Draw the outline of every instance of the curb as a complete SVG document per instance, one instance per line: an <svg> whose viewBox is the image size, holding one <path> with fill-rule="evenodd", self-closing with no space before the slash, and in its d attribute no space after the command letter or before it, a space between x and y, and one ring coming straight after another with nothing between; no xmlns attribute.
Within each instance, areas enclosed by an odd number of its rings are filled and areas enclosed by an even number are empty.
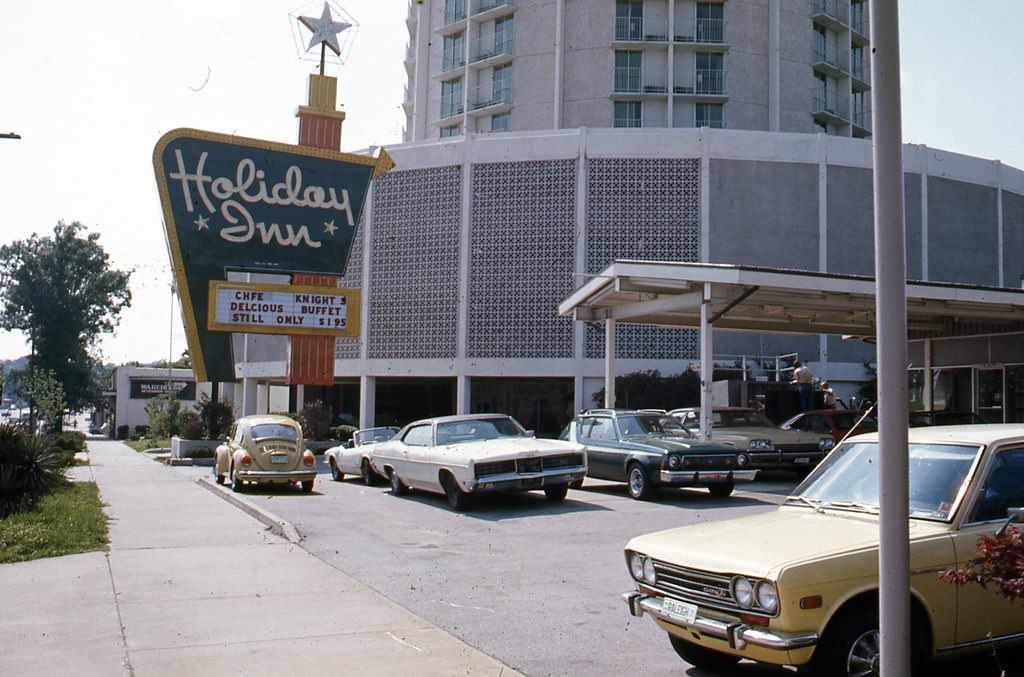
<svg viewBox="0 0 1024 677"><path fill-rule="evenodd" d="M271 532L285 539L294 544L300 544L301 536L293 525L241 496L212 482L205 477L195 478L195 482L264 524L269 528Z"/></svg>

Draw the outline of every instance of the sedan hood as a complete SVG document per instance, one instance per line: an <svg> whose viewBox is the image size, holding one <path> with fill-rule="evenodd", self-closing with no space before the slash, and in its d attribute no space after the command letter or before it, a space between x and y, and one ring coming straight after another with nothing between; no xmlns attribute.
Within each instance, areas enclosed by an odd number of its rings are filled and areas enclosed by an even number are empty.
<svg viewBox="0 0 1024 677"><path fill-rule="evenodd" d="M525 437L509 437L486 440L476 440L447 445L447 449L456 450L467 458L477 461L483 460L492 461L530 457L538 457L560 455L570 453L582 453L584 449L581 445L566 441Z"/></svg>
<svg viewBox="0 0 1024 677"><path fill-rule="evenodd" d="M797 431L755 426L745 426L743 427L733 427L715 428L712 433L712 438L718 432L722 433L723 437L735 435L756 439L771 439L774 444L816 444L822 437L831 437L830 433L808 433Z"/></svg>
<svg viewBox="0 0 1024 677"><path fill-rule="evenodd" d="M879 535L877 516L828 510L822 513L803 507L782 507L774 511L735 519L704 523L638 536L630 541L626 547L660 560L695 569L769 578L782 567L842 553L878 549ZM946 527L911 520L911 539L944 531Z"/></svg>
<svg viewBox="0 0 1024 677"><path fill-rule="evenodd" d="M624 442L632 448L668 452L705 453L725 453L736 454L737 448L732 444L718 441L712 442L703 442L698 440L674 436L661 436L651 435L649 436L633 436L624 438Z"/></svg>

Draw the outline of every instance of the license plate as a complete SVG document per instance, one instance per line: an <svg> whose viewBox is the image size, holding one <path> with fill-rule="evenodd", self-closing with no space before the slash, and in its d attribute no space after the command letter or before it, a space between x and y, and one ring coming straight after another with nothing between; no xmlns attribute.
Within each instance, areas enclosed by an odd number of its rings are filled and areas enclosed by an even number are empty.
<svg viewBox="0 0 1024 677"><path fill-rule="evenodd" d="M810 458L808 457L800 457L794 459L794 463L799 464L806 464L810 462Z"/></svg>
<svg viewBox="0 0 1024 677"><path fill-rule="evenodd" d="M666 598L662 600L662 609L669 615L687 625L692 625L695 621L698 606L672 599Z"/></svg>
<svg viewBox="0 0 1024 677"><path fill-rule="evenodd" d="M288 455L274 455L270 457L271 463L275 463L279 464L288 463L289 459Z"/></svg>

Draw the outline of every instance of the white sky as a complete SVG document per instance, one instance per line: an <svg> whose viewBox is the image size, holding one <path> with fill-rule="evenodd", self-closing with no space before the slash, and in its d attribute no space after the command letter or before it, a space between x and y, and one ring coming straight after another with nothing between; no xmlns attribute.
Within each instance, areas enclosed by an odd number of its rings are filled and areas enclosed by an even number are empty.
<svg viewBox="0 0 1024 677"><path fill-rule="evenodd" d="M186 344L176 303L172 314L169 267L151 157L156 140L169 129L191 127L288 143L297 141L296 107L305 101L306 77L316 65L299 57L288 14L319 15L322 3L297 0L176 0L169 2L43 0L7 7L0 28L0 132L18 132L23 140L0 140L0 245L52 230L58 219L82 221L91 232L97 232L115 267L136 270L132 278L133 303L115 333L101 342L105 361L147 361L179 356ZM901 0L901 32L904 140L1001 161L1024 169L1024 143L1020 134L1024 97L1017 42L1024 26L1024 3L1019 0ZM401 107L405 82L406 0L337 0L359 25L346 65L328 65L328 74L340 77L339 97L347 113L342 142L344 151L400 142L404 118ZM0 358L14 358L29 352L20 333L0 331Z"/></svg>

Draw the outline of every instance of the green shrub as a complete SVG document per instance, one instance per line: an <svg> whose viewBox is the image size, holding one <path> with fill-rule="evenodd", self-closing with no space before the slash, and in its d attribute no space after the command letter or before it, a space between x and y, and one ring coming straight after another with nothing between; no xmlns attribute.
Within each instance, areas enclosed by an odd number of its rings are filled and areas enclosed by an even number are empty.
<svg viewBox="0 0 1024 677"><path fill-rule="evenodd" d="M0 429L0 518L33 505L38 498L65 484L67 464L64 453L52 450L41 437L30 437L10 424L1 424Z"/></svg>
<svg viewBox="0 0 1024 677"><path fill-rule="evenodd" d="M233 410L231 404L227 402L211 400L205 393L195 407L204 424L207 439L220 439L230 427L234 419Z"/></svg>
<svg viewBox="0 0 1024 677"><path fill-rule="evenodd" d="M46 445L51 448L74 453L85 451L85 442L86 438L84 434L78 431L65 431L60 433L47 435L44 439Z"/></svg>
<svg viewBox="0 0 1024 677"><path fill-rule="evenodd" d="M145 407L150 426L136 426L136 434L143 435L149 431L160 437L169 437L177 434L177 419L180 409L180 402L176 397L163 395L149 399ZM147 429L141 431L143 427Z"/></svg>
<svg viewBox="0 0 1024 677"><path fill-rule="evenodd" d="M331 429L332 438L344 442L351 440L353 435L357 430L356 426L348 425L339 425Z"/></svg>
<svg viewBox="0 0 1024 677"><path fill-rule="evenodd" d="M202 447L196 447L186 451L184 455L186 458L197 459L204 459L213 458L215 453L213 449Z"/></svg>
<svg viewBox="0 0 1024 677"><path fill-rule="evenodd" d="M185 439L204 439L206 434L204 423L198 411L190 410L185 410L178 413L177 425L180 436Z"/></svg>
<svg viewBox="0 0 1024 677"><path fill-rule="evenodd" d="M117 428L117 433L116 438L120 440L127 439L129 436L130 429L128 425L118 425Z"/></svg>
<svg viewBox="0 0 1024 677"><path fill-rule="evenodd" d="M299 415L298 419L303 431L303 435L306 440L323 440L330 439L332 414L330 408L320 401L308 402Z"/></svg>

